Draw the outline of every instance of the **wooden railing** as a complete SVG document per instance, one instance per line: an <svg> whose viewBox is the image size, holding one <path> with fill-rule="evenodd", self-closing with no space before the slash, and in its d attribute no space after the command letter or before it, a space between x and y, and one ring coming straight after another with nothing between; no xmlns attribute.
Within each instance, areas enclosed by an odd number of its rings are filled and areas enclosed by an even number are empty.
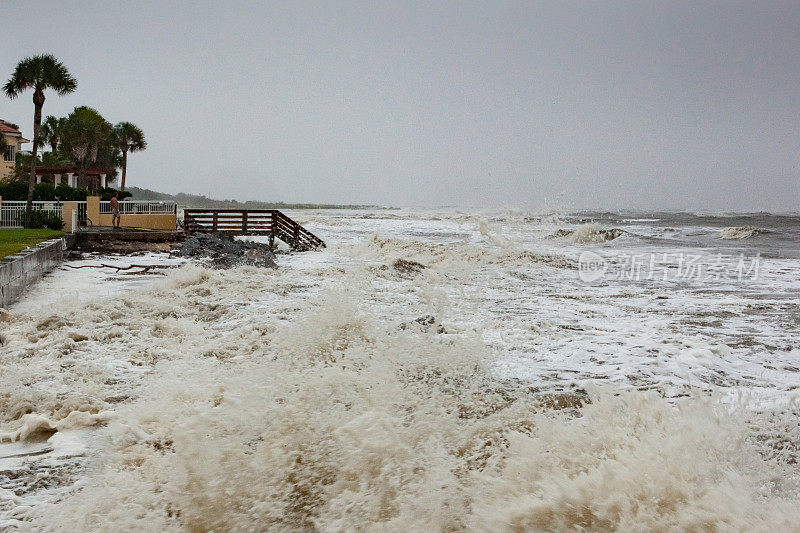
<svg viewBox="0 0 800 533"><path fill-rule="evenodd" d="M268 236L270 245L274 247L274 242L276 238L284 242L293 250L308 250L325 247L325 243L279 210L248 210L226 209L185 209L184 214L184 228L187 233L199 233L222 232L235 235L259 235Z"/></svg>

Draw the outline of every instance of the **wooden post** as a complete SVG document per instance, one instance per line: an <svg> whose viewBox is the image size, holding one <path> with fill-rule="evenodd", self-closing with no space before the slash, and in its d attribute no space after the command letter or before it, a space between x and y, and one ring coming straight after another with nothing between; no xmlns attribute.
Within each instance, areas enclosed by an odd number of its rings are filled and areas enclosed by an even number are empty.
<svg viewBox="0 0 800 533"><path fill-rule="evenodd" d="M270 214L270 228L269 245L271 249L274 249L275 229L275 213L273 210Z"/></svg>
<svg viewBox="0 0 800 533"><path fill-rule="evenodd" d="M212 225L213 231L215 231L216 232L218 228L218 211L214 211L213 214L213 220Z"/></svg>
<svg viewBox="0 0 800 533"><path fill-rule="evenodd" d="M243 211L242 214L242 229L243 233L247 234L248 230L248 215L247 211Z"/></svg>

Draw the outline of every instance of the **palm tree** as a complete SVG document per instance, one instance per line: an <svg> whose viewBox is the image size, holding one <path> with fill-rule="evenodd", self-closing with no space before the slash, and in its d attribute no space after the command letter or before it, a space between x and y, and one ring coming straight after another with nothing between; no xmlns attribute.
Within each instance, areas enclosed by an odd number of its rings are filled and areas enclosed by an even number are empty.
<svg viewBox="0 0 800 533"><path fill-rule="evenodd" d="M41 142L44 144L48 144L51 148L53 155L55 155L58 147L60 132L64 119L62 118L57 118L49 114L41 126L40 132Z"/></svg>
<svg viewBox="0 0 800 533"><path fill-rule="evenodd" d="M112 126L95 110L86 106L77 107L65 120L62 128L60 141L63 147L71 152L80 169L79 179L85 183L87 163L96 161L100 150L111 143L113 131Z"/></svg>
<svg viewBox="0 0 800 533"><path fill-rule="evenodd" d="M77 82L64 65L52 55L47 54L25 58L18 63L14 72L3 88L7 96L12 99L28 89L33 89L34 117L33 142L29 183L26 208L25 227L30 227L33 195L36 179L36 170L37 154L40 141L40 129L42 114L42 110L45 100L44 89L51 89L61 96L71 93L77 88Z"/></svg>
<svg viewBox="0 0 800 533"><path fill-rule="evenodd" d="M129 122L120 122L114 126L114 133L115 141L118 147L122 152L122 173L120 187L121 192L125 190L126 177L127 157L128 152L134 152L144 150L147 144L141 129L134 124Z"/></svg>
<svg viewBox="0 0 800 533"><path fill-rule="evenodd" d="M59 118L49 115L45 119L40 128L40 136L42 145L49 144L51 151L48 153L42 153L42 163L46 165L57 165L60 163L57 151L62 127L64 120L63 118Z"/></svg>

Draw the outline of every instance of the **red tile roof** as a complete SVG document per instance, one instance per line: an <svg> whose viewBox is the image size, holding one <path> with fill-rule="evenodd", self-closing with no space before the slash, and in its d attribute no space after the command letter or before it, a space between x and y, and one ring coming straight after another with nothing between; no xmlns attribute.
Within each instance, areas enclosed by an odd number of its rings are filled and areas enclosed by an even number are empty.
<svg viewBox="0 0 800 533"><path fill-rule="evenodd" d="M19 129L7 123L0 119L0 132L8 134L13 134L22 135Z"/></svg>

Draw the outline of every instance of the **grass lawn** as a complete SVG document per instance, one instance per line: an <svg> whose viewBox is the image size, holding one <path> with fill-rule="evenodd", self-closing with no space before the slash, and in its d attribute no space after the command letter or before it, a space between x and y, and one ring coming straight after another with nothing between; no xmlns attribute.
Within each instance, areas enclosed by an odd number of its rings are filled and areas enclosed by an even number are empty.
<svg viewBox="0 0 800 533"><path fill-rule="evenodd" d="M57 231L45 229L12 229L4 230L0 229L0 258L16 253L38 243L61 235L62 231Z"/></svg>

